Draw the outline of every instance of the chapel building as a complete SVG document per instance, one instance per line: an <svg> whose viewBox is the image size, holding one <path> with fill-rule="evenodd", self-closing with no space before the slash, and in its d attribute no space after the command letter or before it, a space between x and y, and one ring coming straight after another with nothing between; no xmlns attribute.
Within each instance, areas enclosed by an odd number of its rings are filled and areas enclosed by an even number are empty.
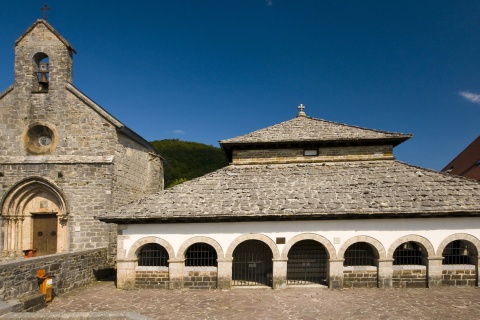
<svg viewBox="0 0 480 320"><path fill-rule="evenodd" d="M106 247L110 247L114 251L116 240L116 227L94 219L96 215L163 189L163 166L161 157L150 144L111 115L80 91L72 83L73 55L77 52L46 20L37 20L15 41L14 83L0 94L0 220L1 224L0 241L1 260L21 257L25 254L43 255Z"/></svg>
<svg viewBox="0 0 480 320"><path fill-rule="evenodd" d="M408 139L412 135L367 129L305 116L302 104L296 118L241 136L219 141L230 162L229 166L103 214L98 217L101 221L118 224L117 281L118 288L214 288L227 289L237 286L265 286L277 289L291 286L366 287L435 287L445 285L474 286L478 284L478 253L480 249L480 184L476 181L436 172L397 161L393 156L393 148Z"/></svg>

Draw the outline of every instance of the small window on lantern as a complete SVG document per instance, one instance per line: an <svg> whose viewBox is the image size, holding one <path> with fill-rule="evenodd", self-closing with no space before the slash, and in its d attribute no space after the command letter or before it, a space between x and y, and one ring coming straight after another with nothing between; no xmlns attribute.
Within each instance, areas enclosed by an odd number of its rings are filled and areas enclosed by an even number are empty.
<svg viewBox="0 0 480 320"><path fill-rule="evenodd" d="M306 156L318 156L318 149L304 149L303 155Z"/></svg>

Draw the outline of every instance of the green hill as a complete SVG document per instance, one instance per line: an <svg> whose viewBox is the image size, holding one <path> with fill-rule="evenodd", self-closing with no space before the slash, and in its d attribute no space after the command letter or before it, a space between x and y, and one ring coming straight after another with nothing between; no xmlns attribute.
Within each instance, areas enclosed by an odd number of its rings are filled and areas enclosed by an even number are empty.
<svg viewBox="0 0 480 320"><path fill-rule="evenodd" d="M165 172L165 189L183 182L203 175L228 165L228 161L223 151L219 148L200 143L194 142L181 141L177 139L169 139L165 140L157 140L149 143L166 159L164 168Z"/></svg>

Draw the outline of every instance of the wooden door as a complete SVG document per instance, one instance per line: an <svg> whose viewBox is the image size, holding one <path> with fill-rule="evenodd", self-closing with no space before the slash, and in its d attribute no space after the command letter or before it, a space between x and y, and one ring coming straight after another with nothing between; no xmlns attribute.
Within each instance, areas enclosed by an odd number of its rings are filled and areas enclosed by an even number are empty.
<svg viewBox="0 0 480 320"><path fill-rule="evenodd" d="M38 256L56 253L57 249L57 216L52 214L33 214L33 249L37 249L36 255Z"/></svg>

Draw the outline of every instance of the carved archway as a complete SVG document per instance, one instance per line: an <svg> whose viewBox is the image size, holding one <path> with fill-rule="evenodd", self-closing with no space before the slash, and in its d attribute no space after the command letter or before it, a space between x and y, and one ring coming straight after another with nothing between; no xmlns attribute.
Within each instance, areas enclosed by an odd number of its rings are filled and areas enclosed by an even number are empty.
<svg viewBox="0 0 480 320"><path fill-rule="evenodd" d="M11 257L24 255L24 250L33 250L38 249L38 254L41 255L68 251L67 223L69 211L68 204L62 191L53 183L41 177L32 177L20 181L11 188L4 196L1 202L1 207L3 242L2 254ZM42 228L46 228L43 232Z"/></svg>
<svg viewBox="0 0 480 320"><path fill-rule="evenodd" d="M247 240L258 240L264 242L271 250L273 255L273 259L279 259L280 257L280 253L278 249L278 248L273 240L267 236L260 234L245 234L236 238L229 246L225 254L225 258L228 259L232 259L233 255L233 252L238 245L243 242Z"/></svg>
<svg viewBox="0 0 480 320"><path fill-rule="evenodd" d="M358 242L364 242L369 244L375 249L379 259L385 259L386 257L386 253L383 245L376 239L372 237L363 235L361 236L356 236L347 240L341 247L338 253L338 258L342 259L343 257L344 259L345 252L348 248L351 245Z"/></svg>
<svg viewBox="0 0 480 320"><path fill-rule="evenodd" d="M218 259L223 259L224 255L223 250L219 243L215 240L209 237L201 236L196 236L191 238L190 238L183 243L182 244L179 249L177 255L177 259L182 260L180 259L185 259L185 253L190 246L196 243L206 243L212 246L215 250L217 254Z"/></svg>
<svg viewBox="0 0 480 320"><path fill-rule="evenodd" d="M398 246L399 246L406 242L414 242L421 246L420 247L424 249L427 257L433 257L436 255L435 254L433 246L429 240L419 235L412 234L410 235L402 236L396 240L391 244L387 254L387 259L393 259L393 257L394 253Z"/></svg>
<svg viewBox="0 0 480 320"><path fill-rule="evenodd" d="M138 250L144 245L146 244L153 243L158 244L165 248L169 256L169 259L174 259L175 257L174 251L173 248L168 241L165 240L157 237L152 236L148 236L140 239L135 242L130 248L128 252L127 257L128 260L132 260L136 259Z"/></svg>

